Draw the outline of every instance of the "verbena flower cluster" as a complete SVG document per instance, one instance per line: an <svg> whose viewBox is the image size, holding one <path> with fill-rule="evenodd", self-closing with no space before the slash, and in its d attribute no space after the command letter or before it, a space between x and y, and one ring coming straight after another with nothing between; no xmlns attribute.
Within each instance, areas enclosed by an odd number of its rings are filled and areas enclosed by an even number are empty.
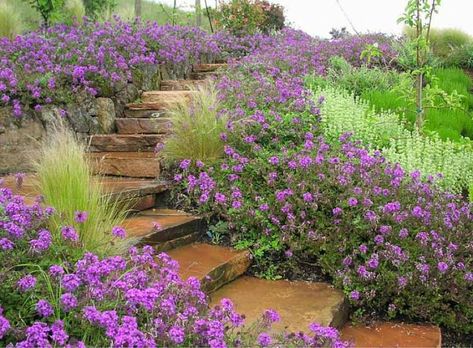
<svg viewBox="0 0 473 348"><path fill-rule="evenodd" d="M15 116L20 117L24 106L28 106L38 111L46 104L69 102L79 92L85 92L91 96L106 95L123 89L125 83L134 81L144 72L140 70L147 66L162 66L172 78L182 78L190 72L192 64L204 61L211 62L217 59L226 59L248 53L263 39L262 35L238 38L223 32L212 35L198 28L166 25L161 26L156 23L128 23L116 18L113 22L97 23L87 21L79 25L57 25L50 28L45 32L32 32L23 36L18 36L12 40L0 38L0 105L12 105Z"/></svg>
<svg viewBox="0 0 473 348"><path fill-rule="evenodd" d="M193 277L183 281L178 274L178 264L165 253L156 254L152 247L146 245L143 249L131 248L127 255L101 258L91 253L86 253L78 258L67 254L78 240L72 227L62 228L62 241L52 240L51 233L43 227L53 212L51 208L42 208L38 203L27 207L22 196L14 196L9 189L0 188L0 262L2 266L0 273L0 345L14 347L68 347L103 346L126 347L191 346L225 347L230 346L253 346L257 344L263 347L279 345L290 346L347 347L340 339L337 330L311 323L308 333L274 335L270 333L272 324L280 319L278 314L270 309L265 312L255 328L244 328L245 316L235 312L231 300L223 299L220 305L210 308L206 294L201 290L199 280ZM76 218L82 222L87 218L87 212L76 212ZM116 227L112 233L123 238L124 229Z"/></svg>
<svg viewBox="0 0 473 348"><path fill-rule="evenodd" d="M318 115L324 102L323 96L310 101L300 80L303 74L319 71L323 74L324 63L314 48L314 40L294 31L283 31L269 46L263 45L231 69L232 80L224 77L220 83L222 102L233 117L221 139L225 142L225 156L219 162L196 166L189 161L183 161L180 166L182 172L174 178L202 213L215 214L226 222L230 230L230 240L239 247L251 247L261 268L284 271L284 264L293 271L303 264L314 264L333 279L336 285L344 290L359 315L376 313L389 318L398 317L429 321L463 332L472 332L473 267L471 233L473 226L470 207L461 197L440 191L436 188L433 177L424 182L419 172L408 173L400 166L389 163L379 152L370 152L345 134L331 146L323 136Z"/></svg>

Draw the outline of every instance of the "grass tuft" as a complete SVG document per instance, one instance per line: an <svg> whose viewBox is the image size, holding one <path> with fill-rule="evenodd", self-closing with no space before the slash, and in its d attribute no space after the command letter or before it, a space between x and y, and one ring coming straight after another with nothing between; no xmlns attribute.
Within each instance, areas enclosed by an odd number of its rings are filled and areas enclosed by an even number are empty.
<svg viewBox="0 0 473 348"><path fill-rule="evenodd" d="M37 184L46 204L55 208L57 212L51 220L51 230L56 238L60 238L60 228L64 226L74 226L79 235L80 241L84 251L94 252L103 255L123 252L125 248L125 242L120 241L110 233L113 227L122 224L127 211L127 207L110 196L105 194L96 177L93 176L88 162L85 158L85 148L76 138L74 134L63 126L59 125L49 133L46 141L41 145L39 159L35 163L35 170L37 174ZM89 214L87 220L83 223L75 223L75 215L76 211L85 211Z"/></svg>
<svg viewBox="0 0 473 348"><path fill-rule="evenodd" d="M200 86L193 90L195 94L191 102L183 101L177 104L175 108L171 111L172 133L166 141L161 154L165 159L175 161L184 159L199 160L205 162L213 161L223 156L224 144L220 137L221 133L225 132L228 119L225 115L219 114L218 109L219 102L216 88L213 84L209 84L205 87Z"/></svg>
<svg viewBox="0 0 473 348"><path fill-rule="evenodd" d="M18 35L22 33L23 25L21 19L13 7L4 2L0 2L0 37L6 37L12 39Z"/></svg>

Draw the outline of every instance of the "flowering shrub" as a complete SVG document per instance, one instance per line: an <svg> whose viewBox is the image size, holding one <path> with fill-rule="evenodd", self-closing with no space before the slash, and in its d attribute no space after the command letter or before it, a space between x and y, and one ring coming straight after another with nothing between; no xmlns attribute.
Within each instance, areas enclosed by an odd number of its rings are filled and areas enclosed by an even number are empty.
<svg viewBox="0 0 473 348"><path fill-rule="evenodd" d="M223 32L212 35L198 28L165 25L161 26L156 23L128 23L116 18L113 22L99 23L86 22L81 25L57 25L50 28L45 32L32 32L26 35L16 37L13 41L6 38L0 39L0 105L11 105L16 116L22 116L22 106L29 106L38 111L46 104L54 103L58 104L72 102L77 94L84 92L92 96L112 96L123 89L125 83L139 81L143 77L143 68L162 66L172 78L183 78L191 71L192 65L203 60L211 62L216 59L239 56L253 50L264 37L260 35L238 38Z"/></svg>
<svg viewBox="0 0 473 348"><path fill-rule="evenodd" d="M192 277L183 282L178 275L178 264L165 254L156 255L152 247L147 246L140 250L131 247L127 256L111 256L102 259L90 252L75 258L71 253L78 237L69 226L62 229L63 241L54 241L50 232L41 227L53 212L51 208L42 209L38 203L31 206L24 205L23 197L13 195L10 190L3 187L0 191L0 262L2 266L0 273L0 345L15 343L17 347L65 347L108 346L121 347L196 346L222 347L229 346L254 346L256 342L261 346L283 345L287 346L346 347L335 329L320 326L314 323L309 327L311 334L294 334L278 337L268 334L273 323L279 320L279 316L273 310L266 310L256 328L243 329L244 317L234 311L232 302L224 298L218 306L211 309L197 279ZM112 230L117 237L124 237L124 229L117 227ZM88 215L84 212L77 212L76 220L84 220Z"/></svg>

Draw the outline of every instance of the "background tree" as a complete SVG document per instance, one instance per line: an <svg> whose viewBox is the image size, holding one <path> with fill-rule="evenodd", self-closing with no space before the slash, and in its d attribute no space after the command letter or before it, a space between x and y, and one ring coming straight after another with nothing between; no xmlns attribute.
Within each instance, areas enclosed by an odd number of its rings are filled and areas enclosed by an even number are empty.
<svg viewBox="0 0 473 348"><path fill-rule="evenodd" d="M42 18L45 26L48 27L51 23L52 18L59 14L64 5L64 0L27 0L33 8L38 11Z"/></svg>
<svg viewBox="0 0 473 348"><path fill-rule="evenodd" d="M427 63L430 46L430 34L433 15L437 12L442 0L408 0L404 13L398 21L404 23L415 30L415 34L413 42L416 55L416 67L412 72L416 78L416 125L418 129L422 129L425 111L424 110L423 99L424 77L430 68Z"/></svg>
<svg viewBox="0 0 473 348"><path fill-rule="evenodd" d="M142 15L142 1L140 0L135 0L135 17L141 17Z"/></svg>

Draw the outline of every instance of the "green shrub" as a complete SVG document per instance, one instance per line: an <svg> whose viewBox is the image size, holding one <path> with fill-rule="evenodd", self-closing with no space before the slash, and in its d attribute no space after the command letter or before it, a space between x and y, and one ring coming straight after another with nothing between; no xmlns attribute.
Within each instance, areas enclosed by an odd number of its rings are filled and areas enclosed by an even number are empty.
<svg viewBox="0 0 473 348"><path fill-rule="evenodd" d="M23 27L21 20L14 7L9 6L7 3L0 3L0 37L7 37L13 39L16 35L21 34Z"/></svg>
<svg viewBox="0 0 473 348"><path fill-rule="evenodd" d="M258 31L268 33L274 30L280 30L284 27L285 19L282 5L272 4L265 0L232 0L227 2L221 1L217 9L212 11L214 21L217 27L224 29L236 35L241 35L252 34Z"/></svg>
<svg viewBox="0 0 473 348"><path fill-rule="evenodd" d="M440 29L432 28L430 35L430 45L434 55L442 59L442 60L448 58L452 51L453 50L467 44L471 43L473 40L472 36L458 29L452 28ZM405 28L404 33L409 39L413 39L414 35L414 30L409 28Z"/></svg>
<svg viewBox="0 0 473 348"><path fill-rule="evenodd" d="M84 4L82 0L66 0L63 10L61 12L62 18L63 16L62 22L67 23L71 23L74 21L82 21L82 19L85 15L85 8Z"/></svg>
<svg viewBox="0 0 473 348"><path fill-rule="evenodd" d="M198 88L193 90L194 94L191 102L183 101L176 105L175 109L171 110L172 133L165 141L164 147L160 153L163 157L169 160L177 160L188 159L204 161L212 161L221 157L223 153L224 144L220 136L226 130L227 116L219 113L219 102L216 88L212 83L207 86Z"/></svg>
<svg viewBox="0 0 473 348"><path fill-rule="evenodd" d="M326 76L315 79L313 83L317 83L321 86L336 86L349 91L358 96L362 95L366 91L370 91L374 90L381 91L387 91L391 90L402 83L402 79L412 80L406 73L399 73L393 70L384 69L376 67L372 67L362 66L357 68L352 66L342 57L332 57L329 61L329 67Z"/></svg>
<svg viewBox="0 0 473 348"><path fill-rule="evenodd" d="M467 143L463 144L441 139L434 133L427 137L407 128L395 113L387 111L377 111L367 102L339 89L321 89L312 87L315 96L323 95L325 100L321 110L322 114L321 120L322 130L325 136L333 142L343 133L352 132L355 139L359 140L368 148L381 150L386 158L395 163L399 163L408 171L420 170L424 177L431 175L435 177L438 173L442 173L443 177L438 183L444 188L458 193L469 188L470 183L473 182L473 149L471 144Z"/></svg>
<svg viewBox="0 0 473 348"><path fill-rule="evenodd" d="M58 231L65 225L74 226L78 232L80 241L85 250L102 254L107 254L113 250L117 252L124 251L125 245L114 244L116 239L111 232L114 227L120 225L124 220L127 210L125 204L105 193L97 178L93 176L88 162L85 158L85 148L76 139L75 135L62 126L58 126L55 130L49 133L46 141L40 146L39 159L35 164L35 170L37 174L37 185L44 198L46 204L55 208L58 213L50 219L51 231ZM76 212L86 212L88 216L84 222L76 223ZM57 241L62 237L57 233L53 236Z"/></svg>
<svg viewBox="0 0 473 348"><path fill-rule="evenodd" d="M461 69L455 68L438 68L432 70L432 75L436 77L436 82L439 88L448 94L457 94L462 96L460 106L453 108L444 107L436 108L426 108L426 121L424 126L426 130L437 133L443 139L449 139L456 142L464 142L466 137L473 139L473 122L471 112L473 109L473 96L469 93L472 86L472 82L469 76L464 73ZM390 110L404 116L410 124L414 124L416 116L416 110L414 100L408 99L400 95L402 91L398 88L387 90L373 88L365 90L361 95L362 98L367 100L377 111ZM437 104L442 105L440 97L437 97ZM403 89L409 88L409 84L408 86Z"/></svg>
<svg viewBox="0 0 473 348"><path fill-rule="evenodd" d="M444 59L444 65L458 67L468 69L473 69L473 43L469 43L453 49L449 56Z"/></svg>

